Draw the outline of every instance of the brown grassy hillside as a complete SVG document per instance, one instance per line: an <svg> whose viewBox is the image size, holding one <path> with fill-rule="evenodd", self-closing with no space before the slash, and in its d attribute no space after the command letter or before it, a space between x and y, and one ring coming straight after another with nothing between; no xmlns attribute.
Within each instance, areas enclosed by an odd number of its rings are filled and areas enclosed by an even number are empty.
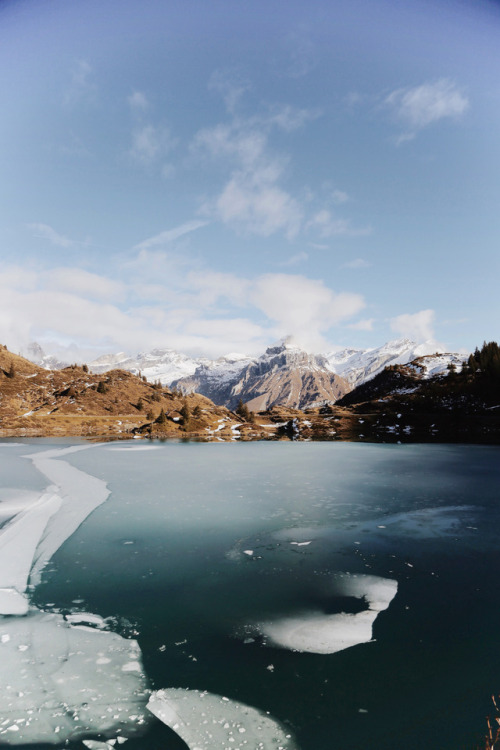
<svg viewBox="0 0 500 750"><path fill-rule="evenodd" d="M114 370L102 375L91 374L83 367L74 365L58 371L46 370L10 352L4 346L0 350L0 436L130 436L135 432L156 436L175 437L194 435L209 437L212 433L222 437L231 432L231 427L242 421L224 407L217 407L207 398L194 393L187 397L122 370Z"/></svg>

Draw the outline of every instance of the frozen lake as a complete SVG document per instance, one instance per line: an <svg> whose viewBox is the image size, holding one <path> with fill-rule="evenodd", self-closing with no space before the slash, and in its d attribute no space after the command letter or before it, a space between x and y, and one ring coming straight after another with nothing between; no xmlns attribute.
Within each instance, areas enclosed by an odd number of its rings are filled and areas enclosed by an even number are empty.
<svg viewBox="0 0 500 750"><path fill-rule="evenodd" d="M338 443L146 443L139 441L93 445L63 441L0 441L0 746L24 748L100 748L124 746L129 750L234 749L293 750L404 750L474 748L481 740L492 693L500 693L500 603L498 598L500 510L500 451L499 447L426 445L377 445Z"/></svg>

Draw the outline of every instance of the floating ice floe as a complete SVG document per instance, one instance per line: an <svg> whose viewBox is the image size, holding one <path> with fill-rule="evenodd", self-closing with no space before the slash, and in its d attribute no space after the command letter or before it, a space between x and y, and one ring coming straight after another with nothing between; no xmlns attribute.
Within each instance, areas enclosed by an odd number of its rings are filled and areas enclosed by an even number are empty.
<svg viewBox="0 0 500 750"><path fill-rule="evenodd" d="M215 694L194 690L172 689L155 691L146 706L156 717L173 730L184 740L191 750L224 750L229 747L233 750L296 750L296 745L291 734L278 722L257 709Z"/></svg>
<svg viewBox="0 0 500 750"><path fill-rule="evenodd" d="M127 665L139 663L140 651L136 641L126 639L117 634L67 622L62 615L45 613L32 608L25 617L0 618L0 635L9 637L0 639L0 693L2 697L0 708L0 745L57 744L94 735L130 737L141 733L145 729L148 718L144 708L149 694L143 670L129 669Z"/></svg>
<svg viewBox="0 0 500 750"><path fill-rule="evenodd" d="M85 446L43 452L27 456L53 484L40 496L26 495L18 513L0 529L0 712L0 746L53 744L100 735L113 738L103 745L111 748L113 742L142 732L146 725L145 705L149 694L137 642L103 630L102 617L86 613L74 614L65 619L61 614L49 614L30 607L27 590L39 581L42 569L53 554L95 508L107 499L109 492L105 483L56 459Z"/></svg>
<svg viewBox="0 0 500 750"><path fill-rule="evenodd" d="M259 623L258 628L267 639L266 644L297 651L324 654L331 654L372 640L372 626L379 613L388 608L397 591L397 581L373 576L346 576L342 579L339 589L339 595L367 600L368 609L355 614L343 613L328 615L317 612L308 613Z"/></svg>

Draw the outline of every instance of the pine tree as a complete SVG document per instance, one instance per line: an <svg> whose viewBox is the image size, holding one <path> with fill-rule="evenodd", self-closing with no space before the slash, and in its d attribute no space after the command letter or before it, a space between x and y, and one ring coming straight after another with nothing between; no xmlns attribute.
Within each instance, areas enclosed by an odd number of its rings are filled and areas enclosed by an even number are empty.
<svg viewBox="0 0 500 750"><path fill-rule="evenodd" d="M156 423L159 424L165 424L167 420L166 415L163 408L162 408L160 413L156 420Z"/></svg>
<svg viewBox="0 0 500 750"><path fill-rule="evenodd" d="M139 398L137 404L136 403L136 408L140 411L144 410L143 409L143 402L142 398Z"/></svg>
<svg viewBox="0 0 500 750"><path fill-rule="evenodd" d="M104 382L103 380L99 381L97 388L97 392L101 394L107 393L106 392L106 386Z"/></svg>
<svg viewBox="0 0 500 750"><path fill-rule="evenodd" d="M238 405L236 409L236 412L240 417L243 421L247 422L251 421L250 417L250 413L247 405L243 403L242 399L240 398Z"/></svg>
<svg viewBox="0 0 500 750"><path fill-rule="evenodd" d="M186 427L190 420L191 414L188 404L186 400L184 400L183 405L179 412L181 416L182 420L182 425Z"/></svg>

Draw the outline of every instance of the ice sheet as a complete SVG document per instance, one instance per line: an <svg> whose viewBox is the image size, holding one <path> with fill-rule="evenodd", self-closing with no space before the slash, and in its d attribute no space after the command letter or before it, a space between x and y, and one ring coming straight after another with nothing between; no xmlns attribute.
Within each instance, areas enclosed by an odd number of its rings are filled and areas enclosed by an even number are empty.
<svg viewBox="0 0 500 750"><path fill-rule="evenodd" d="M233 750L293 750L297 747L292 736L282 725L259 710L215 694L194 690L172 689L154 691L147 705L148 709L164 723L172 729L184 740L191 750L224 750L229 747Z"/></svg>
<svg viewBox="0 0 500 750"><path fill-rule="evenodd" d="M39 585L42 570L48 561L64 542L69 537L73 534L92 511L108 499L110 493L105 482L73 467L65 461L57 460L60 456L86 448L86 446L75 447L29 455L36 468L57 486L58 492L62 500L60 508L55 516L51 519L39 541L33 560L33 565L30 577L30 584L34 586Z"/></svg>
<svg viewBox="0 0 500 750"><path fill-rule="evenodd" d="M23 599L22 595L26 590L32 564L34 552L51 516L59 510L63 500L53 491L45 493L36 501L15 516L0 532L0 587L3 591L0 595L0 614L21 614L28 609L26 603L23 608L21 603Z"/></svg>
<svg viewBox="0 0 500 750"><path fill-rule="evenodd" d="M344 596L366 599L368 609L356 614L344 613L329 615L318 612L310 612L276 620L259 623L257 627L268 640L266 644L297 651L321 654L331 654L372 640L372 626L379 613L387 608L397 592L397 581L373 576L346 576L341 579L338 591Z"/></svg>
<svg viewBox="0 0 500 750"><path fill-rule="evenodd" d="M0 739L0 745L47 744L61 744L66 741L99 734L105 737L132 736L143 731L148 718L145 708L148 696L146 680L142 667L132 671L126 668L131 663L140 664L140 651L136 641L123 638L117 634L88 627L74 626L64 620L62 615L44 613L32 608L26 617L0 617Z"/></svg>
<svg viewBox="0 0 500 750"><path fill-rule="evenodd" d="M104 482L72 467L60 457L88 446L75 446L26 456L53 484L40 496L28 493L22 497L21 507L14 518L0 529L0 696L0 746L54 744L95 735L112 738L108 744L95 740L98 746L112 747L114 743L141 732L146 725L145 707L148 694L138 643L102 629L106 624L99 616L86 613L74 614L65 619L62 615L45 613L29 607L25 593L29 579L32 586L39 582L42 568L52 555L96 507L107 499L109 492Z"/></svg>

